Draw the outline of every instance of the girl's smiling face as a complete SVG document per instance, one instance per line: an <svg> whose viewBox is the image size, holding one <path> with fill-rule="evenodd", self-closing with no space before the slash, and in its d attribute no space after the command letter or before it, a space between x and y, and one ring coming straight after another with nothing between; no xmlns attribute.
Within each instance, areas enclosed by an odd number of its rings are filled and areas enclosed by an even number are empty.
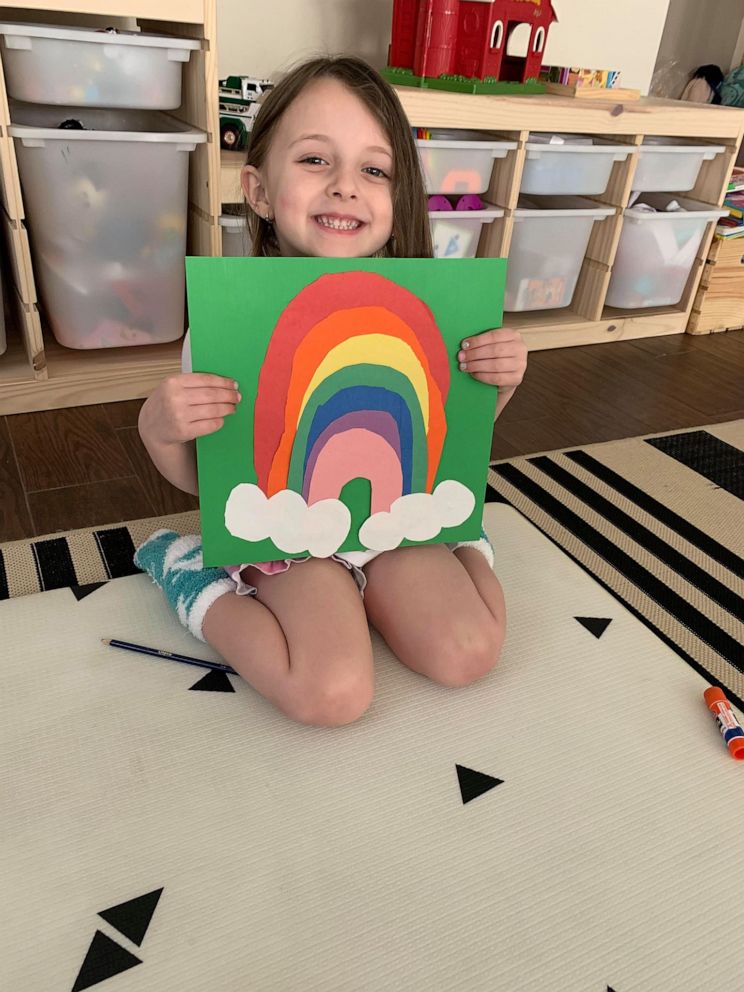
<svg viewBox="0 0 744 992"><path fill-rule="evenodd" d="M271 216L279 247L283 256L363 257L372 255L389 240L392 229L392 195L393 163L392 147L383 129L361 100L337 79L325 78L311 84L296 98L281 117L262 168L245 166L240 180L251 208L262 217Z"/></svg>

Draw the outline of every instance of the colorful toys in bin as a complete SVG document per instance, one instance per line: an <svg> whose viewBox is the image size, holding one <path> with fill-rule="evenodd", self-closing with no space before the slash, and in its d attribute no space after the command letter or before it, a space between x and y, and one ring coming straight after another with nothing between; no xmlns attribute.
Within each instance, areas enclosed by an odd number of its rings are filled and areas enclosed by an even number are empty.
<svg viewBox="0 0 744 992"><path fill-rule="evenodd" d="M539 80L543 54L550 27L557 19L551 0L441 0L393 0L393 21L387 68L382 72L392 84L485 93L544 92L545 87ZM515 30L524 23L530 27L526 57L519 57L508 53L509 42Z"/></svg>
<svg viewBox="0 0 744 992"><path fill-rule="evenodd" d="M222 148L229 150L241 150L245 148L256 115L260 105L260 97L274 86L271 81L248 76L229 76L219 81L220 142Z"/></svg>

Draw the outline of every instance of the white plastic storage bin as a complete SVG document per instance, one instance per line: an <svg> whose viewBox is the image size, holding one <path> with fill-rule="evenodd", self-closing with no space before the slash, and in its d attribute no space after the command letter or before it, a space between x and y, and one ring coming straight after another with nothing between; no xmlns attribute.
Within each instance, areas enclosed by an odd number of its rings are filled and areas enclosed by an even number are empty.
<svg viewBox="0 0 744 992"><path fill-rule="evenodd" d="M10 133L14 139L37 277L46 314L56 339L67 347L81 349L161 343L177 339L184 331L185 258L189 152L207 136L160 112L41 107L12 105ZM75 118L88 130L59 129L60 122Z"/></svg>
<svg viewBox="0 0 744 992"><path fill-rule="evenodd" d="M492 223L496 219L504 216L504 210L485 203L483 210L429 211L429 217L435 258L471 258L475 256L483 225Z"/></svg>
<svg viewBox="0 0 744 992"><path fill-rule="evenodd" d="M148 109L174 109L181 105L182 64L189 61L191 51L201 48L198 40L131 32L74 28L22 23L0 23L0 47L9 97L27 102L54 105Z"/></svg>
<svg viewBox="0 0 744 992"><path fill-rule="evenodd" d="M505 158L508 152L517 148L516 142L487 139L479 132L434 130L431 139L416 139L427 193L455 194L464 193L482 194L489 188L494 159Z"/></svg>
<svg viewBox="0 0 744 992"><path fill-rule="evenodd" d="M726 150L724 146L708 145L692 145L683 139L652 136L647 136L638 150L638 162L632 185L634 191L643 192L683 192L691 190L695 186L703 162L711 160Z"/></svg>
<svg viewBox="0 0 744 992"><path fill-rule="evenodd" d="M685 211L665 212L665 208L672 198L668 195L651 194L642 196L639 200L657 208L658 213L640 213L627 208L624 212L624 220L606 300L607 306L628 309L676 305L681 299L707 225L727 214L726 210L711 207L696 201L675 197L676 201Z"/></svg>
<svg viewBox="0 0 744 992"><path fill-rule="evenodd" d="M605 192L615 162L624 161L635 151L633 146L604 143L590 137L578 135L532 134L526 145L526 154L520 191L525 194L570 195L595 195ZM560 139L560 143L551 143L551 137Z"/></svg>
<svg viewBox="0 0 744 992"><path fill-rule="evenodd" d="M245 220L245 208L240 207L233 211L228 210L220 216L219 221L222 233L222 257L248 256L251 254L251 244L248 230Z"/></svg>
<svg viewBox="0 0 744 992"><path fill-rule="evenodd" d="M562 308L571 303L594 223L616 213L613 207L599 207L592 201L576 197L555 198L541 197L533 200L521 198L514 214L514 226L508 260L506 291L504 308L509 311L524 311Z"/></svg>

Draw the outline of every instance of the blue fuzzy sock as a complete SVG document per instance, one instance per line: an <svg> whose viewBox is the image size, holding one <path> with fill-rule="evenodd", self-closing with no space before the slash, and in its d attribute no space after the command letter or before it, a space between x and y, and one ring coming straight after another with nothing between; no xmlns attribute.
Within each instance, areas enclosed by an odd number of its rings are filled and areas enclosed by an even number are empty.
<svg viewBox="0 0 744 992"><path fill-rule="evenodd" d="M479 540L468 542L460 542L455 545L455 549L462 547L470 547L480 552L487 560L492 570L494 567L494 550L487 535L482 525Z"/></svg>
<svg viewBox="0 0 744 992"><path fill-rule="evenodd" d="M150 575L155 583L162 589L182 624L198 639L204 641L202 625L205 614L214 601L220 596L235 589L235 584L221 568L204 568L201 542L196 535L181 536L175 532L160 529L139 546L134 557L135 565Z"/></svg>

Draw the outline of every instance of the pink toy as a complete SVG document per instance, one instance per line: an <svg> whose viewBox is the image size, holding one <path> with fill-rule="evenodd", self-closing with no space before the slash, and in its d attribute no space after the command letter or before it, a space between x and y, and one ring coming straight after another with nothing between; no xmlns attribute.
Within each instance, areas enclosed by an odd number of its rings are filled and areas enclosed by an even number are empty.
<svg viewBox="0 0 744 992"><path fill-rule="evenodd" d="M441 193L428 197L428 212L457 211L476 211L484 209L484 205L480 197L476 194L464 194L453 204L453 198L449 198Z"/></svg>
<svg viewBox="0 0 744 992"><path fill-rule="evenodd" d="M483 204L480 197L476 194L465 194L459 198L455 209L459 211L475 211L483 209Z"/></svg>

